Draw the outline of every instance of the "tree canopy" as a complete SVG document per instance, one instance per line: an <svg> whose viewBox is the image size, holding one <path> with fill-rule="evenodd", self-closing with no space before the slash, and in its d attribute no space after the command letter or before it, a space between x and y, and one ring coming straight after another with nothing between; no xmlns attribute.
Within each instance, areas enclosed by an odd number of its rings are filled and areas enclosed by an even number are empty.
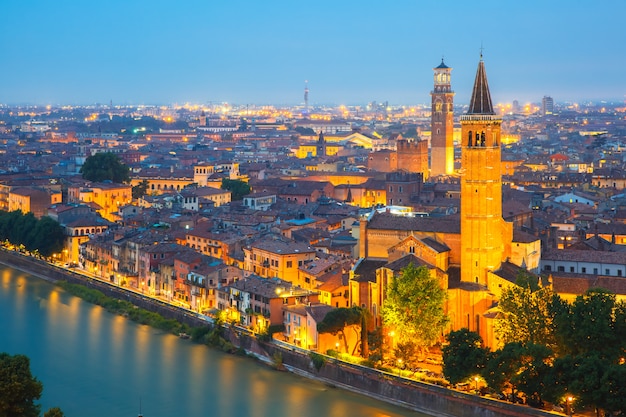
<svg viewBox="0 0 626 417"><path fill-rule="evenodd" d="M317 331L320 333L330 333L334 335L341 333L343 336L345 350L348 350L347 338L345 337L344 330L347 327L353 325L361 325L362 323L364 313L360 307L355 306L350 308L340 308L334 309L328 312L322 321L317 324Z"/></svg>
<svg viewBox="0 0 626 417"><path fill-rule="evenodd" d="M523 273L518 278L516 285L503 289L499 302L499 308L501 312L495 326L499 341L502 346L511 342L542 344L553 349L555 345L553 320L550 307L554 297L554 293L550 287L539 287L536 280Z"/></svg>
<svg viewBox="0 0 626 417"><path fill-rule="evenodd" d="M59 252L63 249L64 233L62 226L55 220L47 216L38 219L31 213L23 214L19 209L11 212L0 211L0 240L7 240L15 245L23 245L29 251L33 252L36 250L42 255L47 257L55 253Z"/></svg>
<svg viewBox="0 0 626 417"><path fill-rule="evenodd" d="M485 365L488 350L482 346L483 342L480 336L476 333L465 328L449 333L446 338L448 343L443 349L443 359L444 363L442 371L447 380L452 384L456 384L480 374Z"/></svg>
<svg viewBox="0 0 626 417"><path fill-rule="evenodd" d="M80 170L84 179L95 182L101 182L107 180L117 183L126 183L130 181L130 170L128 166L124 164L116 154L109 152L99 153L87 157L87 158Z"/></svg>
<svg viewBox="0 0 626 417"><path fill-rule="evenodd" d="M16 355L12 356L7 353L0 353L0 392L0 415L8 417L35 417L39 416L41 406L35 402L40 398L43 390L43 386L41 382L31 374L29 357L22 355Z"/></svg>
<svg viewBox="0 0 626 417"><path fill-rule="evenodd" d="M244 196L250 194L251 188L249 184L244 181L240 180L232 180L225 177L222 181L221 189L229 190L232 194L231 198L233 201L242 200Z"/></svg>
<svg viewBox="0 0 626 417"><path fill-rule="evenodd" d="M384 324L394 328L400 342L413 341L419 348L426 348L435 344L438 340L448 322L448 318L444 311L444 304L446 297L446 290L441 287L438 278L431 276L429 269L424 266L417 267L411 263L402 270L400 274L389 282L387 296L382 307L382 316Z"/></svg>

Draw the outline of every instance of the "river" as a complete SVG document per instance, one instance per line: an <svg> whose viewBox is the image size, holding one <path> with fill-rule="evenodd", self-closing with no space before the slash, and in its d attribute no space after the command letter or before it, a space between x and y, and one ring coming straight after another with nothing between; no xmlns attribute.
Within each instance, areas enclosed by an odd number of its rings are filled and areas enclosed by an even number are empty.
<svg viewBox="0 0 626 417"><path fill-rule="evenodd" d="M31 371L45 386L40 402L43 411L58 405L68 417L120 417L137 416L141 410L144 417L266 417L342 417L347 416L374 417L427 416L284 372L275 371L252 359L228 355L112 314L69 294L50 283L17 270L0 266L0 352L27 355L31 361Z"/></svg>

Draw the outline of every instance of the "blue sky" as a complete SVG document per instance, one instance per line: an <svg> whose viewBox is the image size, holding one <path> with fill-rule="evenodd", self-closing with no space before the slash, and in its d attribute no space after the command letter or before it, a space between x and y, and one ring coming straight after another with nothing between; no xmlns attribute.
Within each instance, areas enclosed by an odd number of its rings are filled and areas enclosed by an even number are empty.
<svg viewBox="0 0 626 417"><path fill-rule="evenodd" d="M432 1L413 0L255 1L219 0L0 0L0 104L92 104L96 103L135 104L213 103L294 105L303 103L304 80L309 80L309 104L360 105L372 101L403 105L428 103L432 86L432 71L444 55L446 64L452 67L452 84L456 103L468 103L481 46L494 102L539 102L544 94L552 96L557 102L607 99L623 101L626 97L626 31L622 28L626 10L626 0Z"/></svg>

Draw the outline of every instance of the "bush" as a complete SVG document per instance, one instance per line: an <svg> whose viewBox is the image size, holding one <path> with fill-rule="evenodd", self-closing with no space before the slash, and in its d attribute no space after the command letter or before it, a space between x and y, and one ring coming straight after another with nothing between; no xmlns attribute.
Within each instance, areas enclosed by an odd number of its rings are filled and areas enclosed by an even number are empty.
<svg viewBox="0 0 626 417"><path fill-rule="evenodd" d="M310 352L309 356L310 356L312 362L317 371L318 371L323 367L326 362L326 358L324 356L314 352Z"/></svg>

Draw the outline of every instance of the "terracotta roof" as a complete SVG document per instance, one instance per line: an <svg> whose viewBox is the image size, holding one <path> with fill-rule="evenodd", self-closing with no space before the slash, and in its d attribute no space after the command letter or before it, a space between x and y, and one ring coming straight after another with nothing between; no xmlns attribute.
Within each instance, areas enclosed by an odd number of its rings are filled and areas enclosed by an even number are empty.
<svg viewBox="0 0 626 417"><path fill-rule="evenodd" d="M397 216L390 213L376 213L370 220L368 224L368 229L391 230L401 230L421 232L435 232L456 234L460 234L460 218L457 216L448 216L439 218L425 217L413 217Z"/></svg>
<svg viewBox="0 0 626 417"><path fill-rule="evenodd" d="M376 282L376 270L381 267L387 264L387 261L383 260L378 260L364 259L355 266L354 275L354 281L361 282Z"/></svg>
<svg viewBox="0 0 626 417"><path fill-rule="evenodd" d="M394 261L384 265L384 267L396 272L399 272L406 267L411 264L417 267L421 266L425 266L429 268L433 268L433 266L419 258L413 254L408 254Z"/></svg>
<svg viewBox="0 0 626 417"><path fill-rule="evenodd" d="M563 249L561 250L549 249L542 252L541 259L548 261L561 261L578 262L601 263L620 265L626 265L626 253L622 252L596 251L572 250Z"/></svg>

